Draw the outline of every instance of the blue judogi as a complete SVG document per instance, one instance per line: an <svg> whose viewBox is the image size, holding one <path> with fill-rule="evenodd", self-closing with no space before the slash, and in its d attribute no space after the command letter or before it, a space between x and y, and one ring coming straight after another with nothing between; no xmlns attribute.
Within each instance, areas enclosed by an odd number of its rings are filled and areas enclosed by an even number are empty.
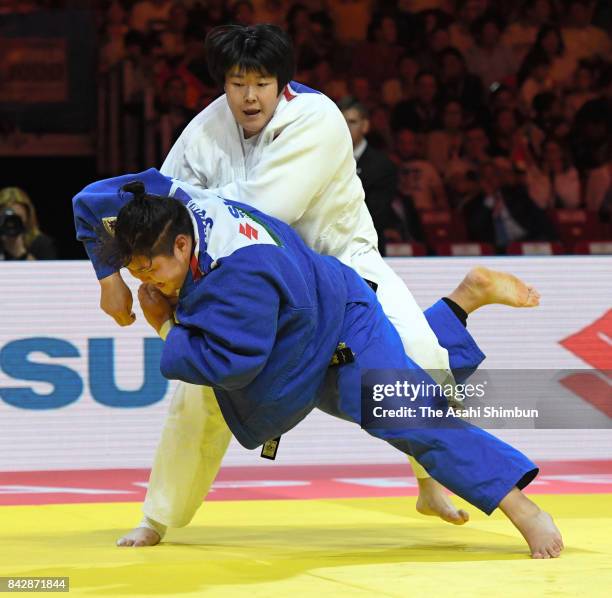
<svg viewBox="0 0 612 598"><path fill-rule="evenodd" d="M213 387L221 410L229 428L242 445L251 449L294 428L315 407L341 418L361 424L361 383L363 370L395 368L410 371L411 379L433 384L432 378L405 355L401 339L386 317L373 291L355 272L332 257L318 255L307 247L291 227L246 205L224 200L205 190L197 190L152 171L92 184L75 198L75 217L79 239L90 242L102 219L113 217L128 199L118 188L130 180L141 179L148 191L174 195L185 203L191 214L196 237L195 262L181 290L175 316L177 323L166 338L161 363L162 373L168 378ZM414 426L400 429L374 428L367 431L417 459L434 479L489 514L514 486L524 487L537 473L537 467L521 453L482 430L458 419L452 427ZM442 300L425 313L442 346L449 351L450 365L459 382L485 358L469 334ZM345 342L355 355L355 361L330 370L329 363L339 342ZM88 248L99 276L113 269L97 262L92 244Z"/></svg>
<svg viewBox="0 0 612 598"><path fill-rule="evenodd" d="M365 428L368 433L387 442L401 451L414 457L434 479L489 515L514 486L522 488L529 484L539 472L537 466L523 454L487 432L460 419L453 418L437 427L418 419L405 428ZM369 305L357 304L348 306L341 336L356 354L355 362L329 370L320 398L318 407L327 413L346 420L361 424L361 388L363 371L369 369L410 371L409 380L413 383L431 383L432 379L409 358L405 355L401 339L377 302ZM457 382L463 382L484 358L473 339L444 301L439 300L424 313L441 346L448 350L453 374ZM446 400L439 395L419 404L447 409Z"/></svg>

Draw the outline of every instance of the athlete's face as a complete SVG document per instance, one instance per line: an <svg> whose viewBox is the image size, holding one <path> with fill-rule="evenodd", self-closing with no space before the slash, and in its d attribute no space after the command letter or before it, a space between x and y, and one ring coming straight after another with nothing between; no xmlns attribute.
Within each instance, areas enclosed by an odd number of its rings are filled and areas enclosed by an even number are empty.
<svg viewBox="0 0 612 598"><path fill-rule="evenodd" d="M152 258L144 256L133 256L127 267L132 275L143 282L151 284L158 288L163 294L171 297L177 294L184 282L188 272L191 257L192 241L188 235L177 235L175 241L172 255L158 255Z"/></svg>
<svg viewBox="0 0 612 598"><path fill-rule="evenodd" d="M242 127L247 138L258 134L268 123L274 114L280 98L277 78L257 71L245 71L233 66L226 75L224 88L226 93L228 103L234 117L238 123Z"/></svg>

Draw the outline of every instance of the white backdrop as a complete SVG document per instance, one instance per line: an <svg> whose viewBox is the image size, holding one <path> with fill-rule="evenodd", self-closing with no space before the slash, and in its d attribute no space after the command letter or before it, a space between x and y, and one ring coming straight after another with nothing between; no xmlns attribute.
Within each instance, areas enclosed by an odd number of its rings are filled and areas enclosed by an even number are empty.
<svg viewBox="0 0 612 598"><path fill-rule="evenodd" d="M133 405L159 394L163 384L138 394L143 384L160 380L151 362L146 382L143 375L144 338L155 338L137 309L138 321L131 327L119 328L98 309L98 284L88 262L0 263L0 471L149 467L173 387L170 383L163 399L149 406L116 407L100 403L119 399L119 391L135 391L129 400ZM514 258L398 258L389 260L424 308L452 289L475 263L511 271L536 285L542 295L542 306L536 310L518 310L500 306L488 307L469 318L470 330L488 357L485 366L492 368L587 368L591 367L558 342L606 316L612 305L612 257L524 257ZM386 463L403 461L404 456L355 427L316 412L283 439L276 465L332 463ZM612 458L612 430L498 430L494 432L537 459ZM247 451L233 443L223 464L228 465L262 464L257 451ZM609 325L598 332L607 368L612 369L612 331ZM104 376L92 395L91 386L97 372ZM56 406L70 397L71 404ZM114 382L108 374L114 370Z"/></svg>

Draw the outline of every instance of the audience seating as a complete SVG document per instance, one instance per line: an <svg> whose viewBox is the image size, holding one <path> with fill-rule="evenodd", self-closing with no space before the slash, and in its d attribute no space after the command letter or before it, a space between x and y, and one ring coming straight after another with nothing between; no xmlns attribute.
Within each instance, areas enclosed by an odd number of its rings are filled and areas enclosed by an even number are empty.
<svg viewBox="0 0 612 598"><path fill-rule="evenodd" d="M438 256L475 256L494 255L495 251L493 246L487 243L467 242L461 243L440 243L435 245L435 251Z"/></svg>

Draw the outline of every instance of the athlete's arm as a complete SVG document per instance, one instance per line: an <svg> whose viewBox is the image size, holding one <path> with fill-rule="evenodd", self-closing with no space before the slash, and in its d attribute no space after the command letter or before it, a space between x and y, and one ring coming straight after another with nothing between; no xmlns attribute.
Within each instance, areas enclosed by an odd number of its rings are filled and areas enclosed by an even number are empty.
<svg viewBox="0 0 612 598"><path fill-rule="evenodd" d="M224 264L223 259L219 260L220 265L206 276L184 301L193 306L188 314L177 313L180 322L174 325L166 337L161 362L161 371L165 377L199 385L215 386L229 390L246 387L265 366L274 345L278 323L279 293L275 286L274 277L267 272L265 262L258 267L252 260L248 269L242 261L231 256Z"/></svg>

